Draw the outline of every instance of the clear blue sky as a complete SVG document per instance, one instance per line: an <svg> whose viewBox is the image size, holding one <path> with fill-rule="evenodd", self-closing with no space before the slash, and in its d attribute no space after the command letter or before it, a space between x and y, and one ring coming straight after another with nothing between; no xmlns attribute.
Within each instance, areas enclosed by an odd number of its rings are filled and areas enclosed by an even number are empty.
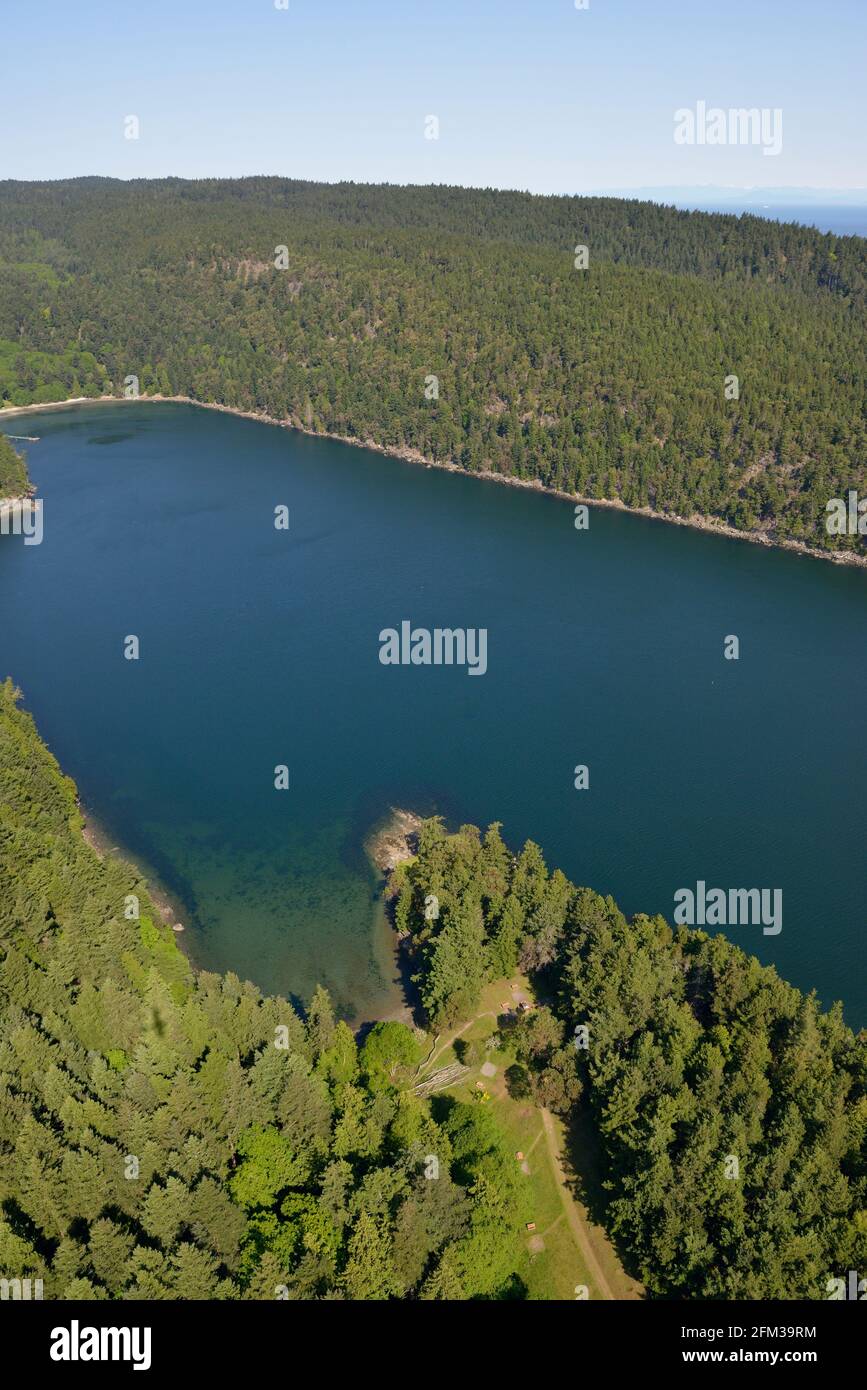
<svg viewBox="0 0 867 1390"><path fill-rule="evenodd" d="M5 0L0 21L0 178L55 178L90 173L122 177L272 174L331 180L458 183L568 192L646 186L717 184L836 188L867 186L867 0L591 0L588 11L576 11L573 0L290 0L286 12L263 0ZM711 105L782 108L784 148L775 158L752 146L677 146L673 139L673 112L701 100ZM123 121L136 114L142 127L138 141L123 139ZM438 141L424 139L424 119L433 113L441 121Z"/></svg>

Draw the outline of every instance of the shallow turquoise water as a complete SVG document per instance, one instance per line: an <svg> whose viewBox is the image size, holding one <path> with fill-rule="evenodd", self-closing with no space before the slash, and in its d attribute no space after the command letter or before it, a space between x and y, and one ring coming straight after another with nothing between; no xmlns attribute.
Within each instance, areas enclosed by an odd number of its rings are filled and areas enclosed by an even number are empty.
<svg viewBox="0 0 867 1390"><path fill-rule="evenodd" d="M68 407L1 426L39 436L28 462L44 503L45 537L40 547L0 540L0 675L13 675L49 744L111 836L153 869L185 906L185 945L196 962L305 999L320 979L349 1016L371 1015L395 1002L392 961L362 840L393 803L443 813L450 822L501 820L510 843L532 836L573 879L614 895L626 911L673 911L674 892L703 878L709 886L782 888L783 931L773 938L751 925L728 934L826 1003L842 997L851 1023L867 1023L864 698L867 657L867 573L598 509L582 534L565 502L404 463L363 450L177 404ZM382 666L378 634L406 619L421 627L482 627L488 630L488 673L474 679L461 667ZM740 661L723 660L723 638L740 636ZM123 660L125 635L140 637L141 660ZM573 767L590 767L590 791L573 789ZM274 507L290 507L290 531L274 530ZM289 790L273 789L277 764L289 766Z"/></svg>

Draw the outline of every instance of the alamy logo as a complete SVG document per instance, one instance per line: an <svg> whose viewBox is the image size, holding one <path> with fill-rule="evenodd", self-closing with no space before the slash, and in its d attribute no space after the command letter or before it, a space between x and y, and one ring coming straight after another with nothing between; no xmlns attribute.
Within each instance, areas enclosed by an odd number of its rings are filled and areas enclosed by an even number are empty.
<svg viewBox="0 0 867 1390"><path fill-rule="evenodd" d="M702 926L727 926L762 925L764 935L778 935L782 928L782 889L707 889L705 881L699 880L694 891L688 888L677 889L674 895L675 908L674 920L677 925Z"/></svg>
<svg viewBox="0 0 867 1390"><path fill-rule="evenodd" d="M704 100L698 100L695 109L681 108L674 112L674 142L683 145L761 145L763 156L778 156L782 149L782 110L778 108L709 108Z"/></svg>
<svg viewBox="0 0 867 1390"><path fill-rule="evenodd" d="M43 1280L39 1278L32 1280L28 1277L23 1279L17 1278L12 1279L0 1278L0 1300L27 1301L41 1301L43 1297Z"/></svg>
<svg viewBox="0 0 867 1390"><path fill-rule="evenodd" d="M826 503L826 530L829 535L867 535L867 497L859 501L857 490L848 490L847 499L833 498Z"/></svg>
<svg viewBox="0 0 867 1390"><path fill-rule="evenodd" d="M466 665L469 675L483 675L487 669L487 629L436 629L414 628L409 620L403 620L399 632L393 628L383 629L379 635L380 648L379 659L382 665Z"/></svg>
<svg viewBox="0 0 867 1390"><path fill-rule="evenodd" d="M840 1300L863 1301L867 1300L867 1279L861 1278L857 1271L849 1270L846 1279L839 1277L829 1278L826 1284L826 1289L830 1300Z"/></svg>
<svg viewBox="0 0 867 1390"><path fill-rule="evenodd" d="M69 1327L56 1327L51 1330L50 1358L57 1362L80 1361L118 1361L133 1362L133 1370L148 1370L151 1365L151 1329L147 1327L81 1327L77 1319L73 1319Z"/></svg>
<svg viewBox="0 0 867 1390"><path fill-rule="evenodd" d="M24 535L24 545L40 545L43 538L43 504L41 498L25 501L14 500L0 507L0 535Z"/></svg>

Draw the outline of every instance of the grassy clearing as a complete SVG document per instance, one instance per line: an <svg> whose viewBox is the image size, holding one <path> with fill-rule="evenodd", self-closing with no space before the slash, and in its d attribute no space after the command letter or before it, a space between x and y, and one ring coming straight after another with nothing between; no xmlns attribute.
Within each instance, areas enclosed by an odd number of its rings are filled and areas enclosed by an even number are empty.
<svg viewBox="0 0 867 1390"><path fill-rule="evenodd" d="M515 1232L515 1267L533 1300L576 1300L576 1286L586 1286L591 1300L604 1297L582 1254L564 1209L563 1194L547 1145L541 1111L529 1100L515 1100L508 1094L505 1073L515 1059L504 1017L522 999L533 999L527 979L516 975L512 980L497 980L485 988L477 1015L469 1025L441 1036L430 1059L422 1069L425 1077L457 1060L470 1067L468 1075L447 1090L454 1098L490 1106L513 1155L524 1155L513 1160L523 1173L527 1184L527 1219L536 1223L532 1233L523 1228ZM624 1273L614 1249L601 1229L589 1223L585 1209L567 1191L567 1198L586 1227L587 1236L615 1298L640 1297L640 1288ZM581 1142L566 1144L562 1126L554 1121L569 1185ZM483 1073L485 1066L496 1068L492 1076ZM590 1180L598 1184L598 1173L593 1172ZM491 1045L496 1036L500 1046Z"/></svg>

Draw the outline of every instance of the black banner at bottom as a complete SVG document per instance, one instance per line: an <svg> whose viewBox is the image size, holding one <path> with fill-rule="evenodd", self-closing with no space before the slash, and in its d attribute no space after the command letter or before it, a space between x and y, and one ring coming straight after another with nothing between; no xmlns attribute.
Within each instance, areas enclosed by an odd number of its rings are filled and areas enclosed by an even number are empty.
<svg viewBox="0 0 867 1390"><path fill-rule="evenodd" d="M589 1357L612 1373L668 1371L679 1366L700 1378L708 1367L760 1366L775 1371L804 1366L823 1375L858 1365L864 1315L858 1312L859 1301L690 1303L686 1302L463 1303L237 1302L230 1303L152 1302L76 1303L15 1299L0 1301L0 1324L5 1352L28 1368L57 1379L98 1377L101 1371L146 1375L197 1373L226 1375L289 1371L301 1351L321 1355L327 1374L342 1366L356 1374L372 1352L371 1335L377 1337L377 1361L396 1342L405 1372L431 1373L441 1356L444 1368L454 1373L463 1357L452 1337L506 1359L510 1380L526 1369L537 1376L549 1357ZM416 1351L400 1349L403 1338L412 1339Z"/></svg>

